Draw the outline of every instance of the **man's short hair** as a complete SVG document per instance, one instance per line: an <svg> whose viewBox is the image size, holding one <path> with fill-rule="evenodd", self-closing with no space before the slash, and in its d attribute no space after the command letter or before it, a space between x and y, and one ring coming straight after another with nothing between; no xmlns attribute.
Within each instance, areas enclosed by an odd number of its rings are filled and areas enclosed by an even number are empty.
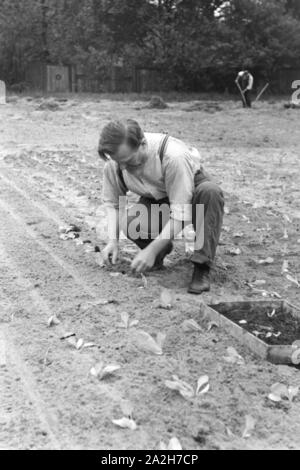
<svg viewBox="0 0 300 470"><path fill-rule="evenodd" d="M140 126L137 121L129 119L124 123L120 121L112 121L105 126L102 131L100 137L98 149L98 153L101 159L107 161L111 156L116 154L119 146L125 142L136 151L142 143L144 138L144 134Z"/></svg>

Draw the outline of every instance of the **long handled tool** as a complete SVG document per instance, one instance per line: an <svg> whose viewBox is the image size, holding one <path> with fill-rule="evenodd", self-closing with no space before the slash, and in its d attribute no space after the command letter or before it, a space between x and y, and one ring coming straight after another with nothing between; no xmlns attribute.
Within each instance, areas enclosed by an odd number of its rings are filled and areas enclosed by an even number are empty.
<svg viewBox="0 0 300 470"><path fill-rule="evenodd" d="M259 101L259 100L264 93L267 89L269 87L269 83L268 82L258 95L255 101L255 102Z"/></svg>
<svg viewBox="0 0 300 470"><path fill-rule="evenodd" d="M247 106L247 102L246 101L245 96L238 81L235 82L240 92L245 106Z"/></svg>

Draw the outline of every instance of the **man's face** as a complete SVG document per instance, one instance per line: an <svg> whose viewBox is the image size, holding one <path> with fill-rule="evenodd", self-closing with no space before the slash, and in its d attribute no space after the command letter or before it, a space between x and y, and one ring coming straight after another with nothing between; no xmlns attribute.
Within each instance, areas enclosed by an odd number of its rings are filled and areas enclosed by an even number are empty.
<svg viewBox="0 0 300 470"><path fill-rule="evenodd" d="M133 171L138 168L142 166L146 159L143 143L138 149L134 149L126 143L124 143L119 146L117 153L111 156L112 160L116 161L119 165L122 170Z"/></svg>

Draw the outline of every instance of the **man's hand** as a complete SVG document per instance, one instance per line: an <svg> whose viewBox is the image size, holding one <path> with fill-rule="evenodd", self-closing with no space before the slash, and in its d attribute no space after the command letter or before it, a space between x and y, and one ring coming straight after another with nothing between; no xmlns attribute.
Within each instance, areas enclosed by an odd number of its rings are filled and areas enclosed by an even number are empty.
<svg viewBox="0 0 300 470"><path fill-rule="evenodd" d="M111 264L115 265L118 260L119 250L119 246L118 241L110 241L103 251L102 252L104 262L109 265Z"/></svg>
<svg viewBox="0 0 300 470"><path fill-rule="evenodd" d="M154 266L156 258L156 254L155 254L154 250L149 247L139 253L134 260L131 265L132 270L136 272L137 273L142 273L150 269Z"/></svg>

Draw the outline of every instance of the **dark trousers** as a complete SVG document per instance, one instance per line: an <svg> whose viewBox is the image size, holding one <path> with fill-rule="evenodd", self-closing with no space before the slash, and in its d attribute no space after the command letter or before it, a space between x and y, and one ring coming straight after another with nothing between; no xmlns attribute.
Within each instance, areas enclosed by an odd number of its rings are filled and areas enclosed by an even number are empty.
<svg viewBox="0 0 300 470"><path fill-rule="evenodd" d="M245 98L246 105L243 101L244 108L245 107L251 108L252 107L252 103L251 92L250 90L246 90L244 94Z"/></svg>
<svg viewBox="0 0 300 470"><path fill-rule="evenodd" d="M219 186L212 182L209 176L203 170L199 170L195 176L195 188L192 203L193 223L196 234L195 252L191 259L193 263L204 264L211 266L215 258L216 252L220 237L223 222L224 208L224 196L222 191ZM130 225L137 217L137 212L134 207L128 212L125 227L122 228L127 237L133 241L139 248L144 249L156 238L168 221L170 217L170 213L160 218L159 222L152 223L151 218L151 206L154 204L161 206L170 204L167 198L159 201L142 197L139 201L147 210L147 220L146 229L148 233L143 232L143 227L139 227L143 233L143 237L139 238L134 238L130 237L127 230ZM203 220L196 220L200 213ZM201 204L203 209L199 212L198 206ZM154 230L153 225L157 225ZM196 243L199 239L200 243Z"/></svg>

